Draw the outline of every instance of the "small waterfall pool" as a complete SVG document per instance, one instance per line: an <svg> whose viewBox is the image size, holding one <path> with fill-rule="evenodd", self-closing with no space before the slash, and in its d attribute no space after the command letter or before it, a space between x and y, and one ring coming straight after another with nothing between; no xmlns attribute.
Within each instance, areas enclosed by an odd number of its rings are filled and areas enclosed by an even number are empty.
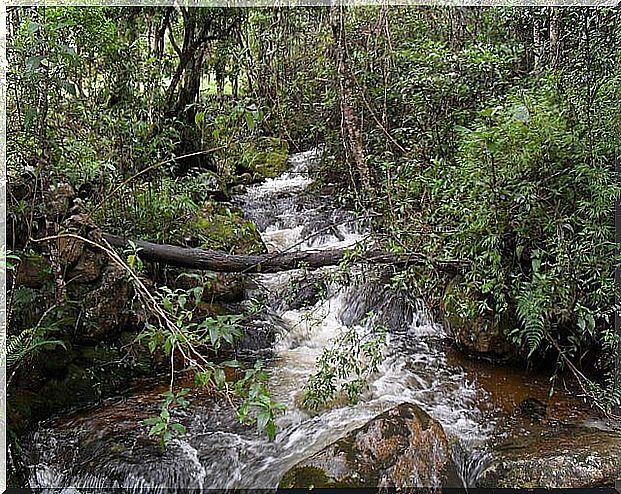
<svg viewBox="0 0 621 494"><path fill-rule="evenodd" d="M386 278L380 270L362 267L352 270L346 283L329 280L338 277L338 267L321 269L307 276L299 272L253 275L253 287L247 295L267 300L265 323L277 328L276 345L266 365L271 375L270 387L276 398L287 406L287 412L277 418L278 432L275 442L238 423L234 412L228 405L215 403L197 391L193 393L189 410L175 410L176 418L187 426L188 434L173 440L164 454L159 454L155 444L139 421L157 410L158 393L164 390L166 382L123 399L110 399L95 409L47 423L24 440L31 488L67 488L66 493L86 488L121 488L131 491L152 489L276 488L285 470L386 410L405 401L417 404L443 425L450 442L454 458L466 486L473 486L478 472L486 462L486 445L492 436L498 414L490 404L487 391L448 354L446 330L432 319L420 302L386 288ZM336 205L332 198L306 192L320 153L315 150L291 156L289 172L251 187L235 200L256 224L270 252L288 249L327 249L369 242L365 221ZM327 343L348 328L363 328L366 314L372 309L388 330L385 360L356 405L343 403L318 413L309 413L299 406L303 387L315 368L315 361Z"/></svg>

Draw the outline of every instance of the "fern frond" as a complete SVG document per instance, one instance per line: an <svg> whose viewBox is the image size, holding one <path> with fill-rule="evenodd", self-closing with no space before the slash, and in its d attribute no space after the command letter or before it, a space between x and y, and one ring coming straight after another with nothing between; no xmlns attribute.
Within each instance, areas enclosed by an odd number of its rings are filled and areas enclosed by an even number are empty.
<svg viewBox="0 0 621 494"><path fill-rule="evenodd" d="M522 292L517 299L517 313L519 320L523 327L521 335L526 341L529 352L528 357L532 356L542 343L545 333L545 311L547 299L540 282L533 281L531 284L524 284Z"/></svg>
<svg viewBox="0 0 621 494"><path fill-rule="evenodd" d="M35 326L24 330L17 335L12 335L7 338L6 347L6 367L8 372L15 370L26 357L31 356L44 347L56 346L60 346L66 349L64 342L60 340L54 340L46 339L46 334L50 328L48 327Z"/></svg>

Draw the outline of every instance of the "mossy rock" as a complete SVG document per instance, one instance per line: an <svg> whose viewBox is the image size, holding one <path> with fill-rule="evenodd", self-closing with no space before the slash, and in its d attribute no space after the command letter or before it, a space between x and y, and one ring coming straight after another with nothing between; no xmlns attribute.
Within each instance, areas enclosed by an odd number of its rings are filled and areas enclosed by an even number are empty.
<svg viewBox="0 0 621 494"><path fill-rule="evenodd" d="M53 282L48 282L39 288L30 288L26 286L18 286L13 293L11 319L11 327L9 330L11 334L16 334L24 329L31 328L37 325L45 311L51 304L50 300L54 300L54 286Z"/></svg>
<svg viewBox="0 0 621 494"><path fill-rule="evenodd" d="M255 173L264 178L274 178L286 170L289 151L288 144L284 139L272 137L263 137L249 144L244 150L241 165L242 169Z"/></svg>
<svg viewBox="0 0 621 494"><path fill-rule="evenodd" d="M478 295L474 294L460 286L457 280L448 285L443 298L443 312L457 346L461 351L469 355L489 358L493 360L503 361L514 360L517 356L517 349L508 336L510 331L514 326L514 322L511 317L505 316L499 321L494 320L492 316L471 315L467 309L468 305L476 304Z"/></svg>
<svg viewBox="0 0 621 494"><path fill-rule="evenodd" d="M94 346L87 346L80 349L80 356L86 364L93 365L109 364L110 362L117 361L121 358L121 352L116 347L105 345L98 345Z"/></svg>
<svg viewBox="0 0 621 494"><path fill-rule="evenodd" d="M447 438L440 424L415 405L404 403L379 415L363 426L353 431L309 458L299 463L286 472L280 483L280 488L343 487L364 488L381 486L401 488L412 487L463 487L451 456Z"/></svg>
<svg viewBox="0 0 621 494"><path fill-rule="evenodd" d="M191 229L201 241L200 248L239 254L254 254L267 252L265 246L254 223L244 218L240 210L212 202L208 202L202 210L199 217L192 223Z"/></svg>

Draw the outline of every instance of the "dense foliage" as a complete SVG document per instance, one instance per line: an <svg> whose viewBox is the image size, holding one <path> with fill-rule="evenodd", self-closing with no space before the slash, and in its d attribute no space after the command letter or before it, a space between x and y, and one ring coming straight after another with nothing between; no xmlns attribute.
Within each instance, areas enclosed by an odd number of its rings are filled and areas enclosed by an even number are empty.
<svg viewBox="0 0 621 494"><path fill-rule="evenodd" d="M472 263L467 273L455 279L423 269L399 272L392 285L415 293L440 309L453 326L458 344L468 352L539 361L541 356L555 360L559 370L568 366L579 376L585 371L606 387L586 383L587 393L607 406L621 398L612 384L618 341L614 327L616 247L614 241L614 204L620 193L614 165L618 161L621 112L619 93L621 27L618 12L610 9L554 9L387 8L332 9L309 20L303 13L291 12L286 20L274 15L275 29L262 35L268 45L294 31L296 40L314 37L314 45L292 42L276 68L267 60L259 66L273 82L267 101L277 100L287 123L274 122L295 141L317 135L340 160L324 170L325 181L348 180L348 199L363 211L377 211L376 233L394 251L422 251L438 257L465 259ZM479 345L480 334L491 334L503 343L496 350ZM296 74L279 94L277 79ZM351 126L357 126L362 137L351 142ZM288 117L288 112L303 107L303 118Z"/></svg>

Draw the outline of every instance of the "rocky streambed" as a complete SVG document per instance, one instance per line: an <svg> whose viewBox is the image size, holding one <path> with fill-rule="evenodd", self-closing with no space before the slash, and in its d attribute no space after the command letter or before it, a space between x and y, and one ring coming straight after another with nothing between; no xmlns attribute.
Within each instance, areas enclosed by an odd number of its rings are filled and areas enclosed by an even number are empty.
<svg viewBox="0 0 621 494"><path fill-rule="evenodd" d="M421 302L386 286L385 274L364 266L343 276L336 268L324 268L310 277L304 272L253 275L246 280L245 300L261 300L266 308L247 330L244 359L264 358L274 396L288 407L277 419L278 434L274 442L239 424L233 408L198 389L190 393L190 409L173 409L174 419L187 426L187 434L174 439L163 453L140 420L157 412L159 395L167 386L166 376L160 382L142 381L134 384L135 391L100 403L96 407L42 424L22 441L28 482L31 487L118 488L133 492L148 489L319 487L417 486L434 487L570 487L611 486L621 475L620 453L621 437L616 425L598 418L574 396L576 390L559 388L552 399L548 399L548 378L535 372L466 359L452 349L452 334L429 314ZM369 242L366 223L336 205L330 197L307 192L319 153L311 152L291 156L289 172L249 188L236 201L256 225L270 251L326 249ZM385 359L376 373L369 377L366 389L354 405L340 400L314 414L300 406L301 392L324 348L347 331L366 332L369 311L388 331Z"/></svg>

